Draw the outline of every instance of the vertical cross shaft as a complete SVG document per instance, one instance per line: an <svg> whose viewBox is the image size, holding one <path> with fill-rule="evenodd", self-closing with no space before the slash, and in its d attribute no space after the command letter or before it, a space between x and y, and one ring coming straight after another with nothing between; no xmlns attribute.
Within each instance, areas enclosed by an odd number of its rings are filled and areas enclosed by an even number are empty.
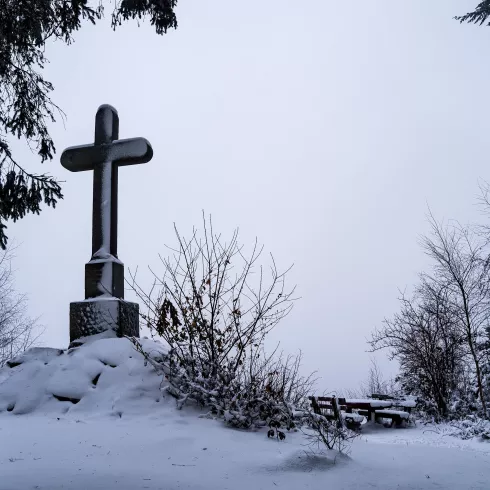
<svg viewBox="0 0 490 490"><path fill-rule="evenodd" d="M93 219L92 242L92 259L105 258L111 255L117 258L117 210L118 164L108 159L103 162L94 166L93 197ZM100 107L96 114L95 133L95 145L109 145L118 138L119 126L119 120L117 112L111 106L105 105Z"/></svg>
<svg viewBox="0 0 490 490"><path fill-rule="evenodd" d="M134 138L119 140L119 118L116 110L111 105L101 105L97 111L95 123L95 139L94 144L71 147L66 149L62 154L61 161L64 167L73 172L94 170L93 193L92 258L85 266L85 299L103 297L124 298L124 266L117 256L117 229L118 167L149 162L153 154L151 146L145 138Z"/></svg>

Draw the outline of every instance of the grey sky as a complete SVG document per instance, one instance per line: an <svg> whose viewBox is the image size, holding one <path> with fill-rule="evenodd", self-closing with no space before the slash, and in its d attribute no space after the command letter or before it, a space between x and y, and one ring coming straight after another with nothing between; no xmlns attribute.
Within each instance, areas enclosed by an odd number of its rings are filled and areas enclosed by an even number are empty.
<svg viewBox="0 0 490 490"><path fill-rule="evenodd" d="M294 263L290 277L302 299L273 336L286 351L304 350L306 370L319 369L323 388L355 387L365 376L369 361L365 339L382 318L396 311L398 288L410 286L428 262L417 245L417 236L427 230L425 215L427 202L437 216L465 221L480 218L475 204L478 178L488 178L488 88L490 80L488 57L490 29L459 25L452 17L475 8L477 0L352 1L310 0L303 2L280 0L256 2L179 0L179 29L159 38L147 22L138 28L134 22L112 32L106 22L80 30L73 45L51 44L46 50L51 63L45 73L56 87L53 97L67 115L66 123L59 122L51 129L58 151L57 159L43 168L63 180L65 198L57 208L8 226L8 235L22 244L16 259L18 289L29 293L31 314L40 315L47 328L43 340L46 345L66 347L68 340L68 309L70 301L83 300L84 266L91 253L92 172L70 174L61 167L58 159L64 147L92 142L96 108L108 102L119 110L121 138L144 136L153 144L154 158L150 163L120 170L119 255L127 267L159 266L158 253L174 242L173 221L185 235L201 222L201 209L212 214L216 229L227 235L238 225L242 243L251 244L256 235L282 268ZM21 144L14 146L32 169L40 170L40 162ZM387 375L396 367L379 356Z"/></svg>

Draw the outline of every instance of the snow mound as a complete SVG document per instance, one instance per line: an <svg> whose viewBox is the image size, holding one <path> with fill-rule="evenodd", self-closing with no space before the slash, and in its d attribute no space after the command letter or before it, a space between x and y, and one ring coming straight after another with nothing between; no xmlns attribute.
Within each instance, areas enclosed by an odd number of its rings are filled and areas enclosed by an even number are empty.
<svg viewBox="0 0 490 490"><path fill-rule="evenodd" d="M131 342L124 338L104 338L95 340L67 350L48 348L32 348L20 356L11 360L0 371L0 412L10 412L14 414L38 413L43 414L65 414L99 416L145 415L153 412L156 404L162 400L162 379L135 349ZM161 343L147 339L141 339L145 351L153 357L157 358L166 353L169 349Z"/></svg>

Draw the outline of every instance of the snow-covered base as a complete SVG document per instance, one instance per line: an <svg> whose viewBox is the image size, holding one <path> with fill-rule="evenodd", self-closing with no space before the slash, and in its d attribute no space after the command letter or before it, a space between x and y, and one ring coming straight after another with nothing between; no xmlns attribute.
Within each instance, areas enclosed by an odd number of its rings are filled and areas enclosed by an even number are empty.
<svg viewBox="0 0 490 490"><path fill-rule="evenodd" d="M105 490L161 489L224 490L279 489L284 490L367 489L488 489L490 478L490 444L441 436L420 426L404 429L387 429L381 426L364 426L362 437L355 442L349 457L332 453L322 456L308 452L302 432L288 433L285 441L267 439L265 431L247 432L226 428L222 422L199 418L196 409L176 410L174 400L160 391L161 380L124 339L100 339L86 344L69 354L46 350L30 351L19 366L0 370L0 405L15 403L13 410L0 412L0 490L44 489ZM153 350L155 357L166 350L164 346L146 340L146 347ZM54 398L53 394L81 400L76 404ZM94 388L92 381L98 372L100 376Z"/></svg>

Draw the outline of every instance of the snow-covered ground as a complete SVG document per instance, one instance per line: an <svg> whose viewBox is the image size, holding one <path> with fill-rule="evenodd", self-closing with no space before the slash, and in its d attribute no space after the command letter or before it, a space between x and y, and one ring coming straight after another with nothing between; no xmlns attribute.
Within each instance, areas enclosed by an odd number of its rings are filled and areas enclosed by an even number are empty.
<svg viewBox="0 0 490 490"><path fill-rule="evenodd" d="M313 454L307 446L301 432L288 433L285 441L267 439L265 431L247 432L226 428L221 422L198 418L198 413L190 407L177 411L173 398L160 394L160 379L124 339L104 339L60 355L55 351L39 350L29 353L17 367L0 369L0 490L43 489L226 489L247 490L258 489L311 490L342 489L490 489L490 444L477 441L463 441L431 432L422 427L399 429L364 426L363 435L354 443L350 456ZM154 348L156 356L164 347L148 342L146 346Z"/></svg>

